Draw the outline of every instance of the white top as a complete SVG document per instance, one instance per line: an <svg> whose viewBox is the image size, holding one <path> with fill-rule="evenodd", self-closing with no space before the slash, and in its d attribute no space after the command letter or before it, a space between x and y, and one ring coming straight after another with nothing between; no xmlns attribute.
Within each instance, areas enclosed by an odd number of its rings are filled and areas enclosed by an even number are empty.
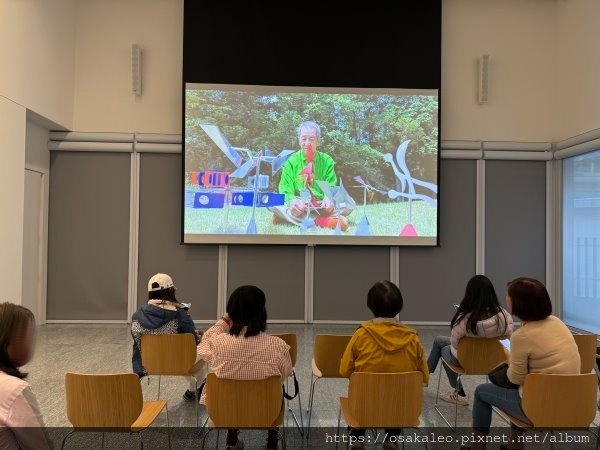
<svg viewBox="0 0 600 450"><path fill-rule="evenodd" d="M48 449L49 445L43 428L44 424L36 398L28 382L0 371L0 449Z"/></svg>

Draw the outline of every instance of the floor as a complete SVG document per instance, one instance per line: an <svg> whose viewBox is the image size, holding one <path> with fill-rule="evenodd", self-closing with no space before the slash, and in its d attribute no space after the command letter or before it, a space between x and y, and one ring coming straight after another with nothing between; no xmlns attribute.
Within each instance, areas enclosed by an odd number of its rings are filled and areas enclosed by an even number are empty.
<svg viewBox="0 0 600 450"><path fill-rule="evenodd" d="M66 372L101 373L131 372L132 339L127 325L104 324L100 325L52 325L39 326L38 343L34 360L23 369L29 373L28 379L37 397L46 425L55 428L60 437L64 436L70 425L65 412L64 376ZM309 443L302 441L288 414L288 425L286 433L289 448L333 448L331 441L337 425L338 409L338 398L347 394L347 380L321 380L316 385L312 426L319 427L312 430ZM161 398L168 400L169 423L171 427L187 427L187 435L182 431L171 431L174 447L197 448L199 441L193 429L195 419L193 403L184 401L182 395L188 386L187 379L174 377L163 377L161 385ZM356 325L272 325L268 328L269 333L294 332L298 337L298 358L296 371L300 384L300 394L304 412L308 404L312 351L314 336L318 334L352 334ZM425 389L423 409L420 426L445 436L454 436L434 409L439 367ZM419 327L418 332L427 354L435 336L449 333L447 327ZM165 429L158 429L145 431L146 448L161 448L167 445ZM260 431L244 431L245 448L265 448L264 437ZM466 432L471 423L471 406L460 406L458 410L458 425ZM152 378L149 383L144 380L142 386L145 400L155 399L157 394L157 378ZM471 396L477 384L485 382L485 377L465 377L463 384L467 393ZM105 448L126 448L131 445L136 446L138 441L126 441L105 442ZM492 426L498 427L498 433L509 433L506 423L494 414ZM88 447L77 435L69 439L67 448ZM450 389L446 378L442 376L440 392L445 392ZM157 427L167 425L164 413L157 422ZM296 398L290 403L298 417L298 403ZM452 418L455 407L448 405L445 409ZM208 436L214 448L216 432ZM438 448L457 448L446 444ZM98 435L94 439L99 448ZM595 444L594 437L590 435L591 442ZM368 435L372 443L375 437ZM573 448L587 448L580 445ZM206 417L201 409L200 414Z"/></svg>

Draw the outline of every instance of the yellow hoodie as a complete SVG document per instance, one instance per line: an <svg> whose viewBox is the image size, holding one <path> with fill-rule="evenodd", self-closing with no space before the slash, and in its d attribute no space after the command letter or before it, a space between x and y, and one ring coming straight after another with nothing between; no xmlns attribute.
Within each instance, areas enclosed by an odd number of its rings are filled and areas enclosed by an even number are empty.
<svg viewBox="0 0 600 450"><path fill-rule="evenodd" d="M392 373L415 371L423 372L423 382L428 383L429 373L426 359L422 345L419 340L417 332L394 319L382 318L377 318L361 325L351 339L340 362L340 374L348 379L353 372Z"/></svg>

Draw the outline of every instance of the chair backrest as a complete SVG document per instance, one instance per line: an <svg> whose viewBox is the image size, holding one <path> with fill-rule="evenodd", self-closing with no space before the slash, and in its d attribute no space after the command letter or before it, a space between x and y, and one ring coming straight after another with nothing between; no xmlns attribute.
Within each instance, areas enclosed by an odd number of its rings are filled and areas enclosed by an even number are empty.
<svg viewBox="0 0 600 450"><path fill-rule="evenodd" d="M464 337L459 340L457 351L458 351L458 359L466 374L473 375L486 375L495 367L506 360L506 355L502 345L497 338L484 338Z"/></svg>
<svg viewBox="0 0 600 450"><path fill-rule="evenodd" d="M560 427L571 428L588 428L596 416L596 393L598 383L594 374L560 375L534 373L526 376L523 386L522 406L525 413L535 427L540 428L556 428Z"/></svg>
<svg viewBox="0 0 600 450"><path fill-rule="evenodd" d="M197 353L197 348L194 335L189 333L182 334L149 335L142 335L141 340L141 349L142 363L144 367L149 375L172 375L176 376L187 375L195 362Z"/></svg>
<svg viewBox="0 0 600 450"><path fill-rule="evenodd" d="M115 428L129 428L139 416L143 407L143 400L141 386L138 375L133 373L100 375L73 373L66 373L65 380L67 417L74 428L82 428L106 427Z"/></svg>
<svg viewBox="0 0 600 450"><path fill-rule="evenodd" d="M208 373L206 385L206 408L209 417L217 428L228 428L232 429L245 428L269 428L275 425L274 423L281 413L283 398L281 377L275 376L261 380L234 380L218 378L214 373Z"/></svg>
<svg viewBox="0 0 600 450"><path fill-rule="evenodd" d="M419 426L419 417L422 411L423 403L423 373L416 371L403 373L373 373L355 372L351 375L348 390L348 397L352 415L363 428L392 428L415 427Z"/></svg>
<svg viewBox="0 0 600 450"><path fill-rule="evenodd" d="M584 374L590 373L594 369L595 365L597 342L597 335L593 334L573 334L576 343L579 351L581 362L581 373Z"/></svg>
<svg viewBox="0 0 600 450"><path fill-rule="evenodd" d="M297 356L297 335L292 333L286 333L284 334L276 334L272 335L280 338L290 346L290 350L289 351L292 364L292 368L296 366Z"/></svg>
<svg viewBox="0 0 600 450"><path fill-rule="evenodd" d="M340 371L340 362L346 348L352 336L350 335L328 335L324 334L315 336L313 355L316 367L321 371L323 378L341 378Z"/></svg>

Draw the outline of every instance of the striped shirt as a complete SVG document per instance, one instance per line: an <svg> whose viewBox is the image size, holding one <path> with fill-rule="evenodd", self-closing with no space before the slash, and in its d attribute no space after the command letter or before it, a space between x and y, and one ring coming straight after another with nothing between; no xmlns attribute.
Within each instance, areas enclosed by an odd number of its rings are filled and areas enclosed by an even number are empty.
<svg viewBox="0 0 600 450"><path fill-rule="evenodd" d="M284 379L292 373L292 365L289 351L290 347L280 338L261 332L257 335L248 338L244 337L245 328L237 337L229 334L230 327L224 319L220 320L203 334L202 340L197 348L198 356L207 362L213 372L219 378L239 380L259 380L278 375ZM205 404L205 393L203 392L200 403Z"/></svg>

